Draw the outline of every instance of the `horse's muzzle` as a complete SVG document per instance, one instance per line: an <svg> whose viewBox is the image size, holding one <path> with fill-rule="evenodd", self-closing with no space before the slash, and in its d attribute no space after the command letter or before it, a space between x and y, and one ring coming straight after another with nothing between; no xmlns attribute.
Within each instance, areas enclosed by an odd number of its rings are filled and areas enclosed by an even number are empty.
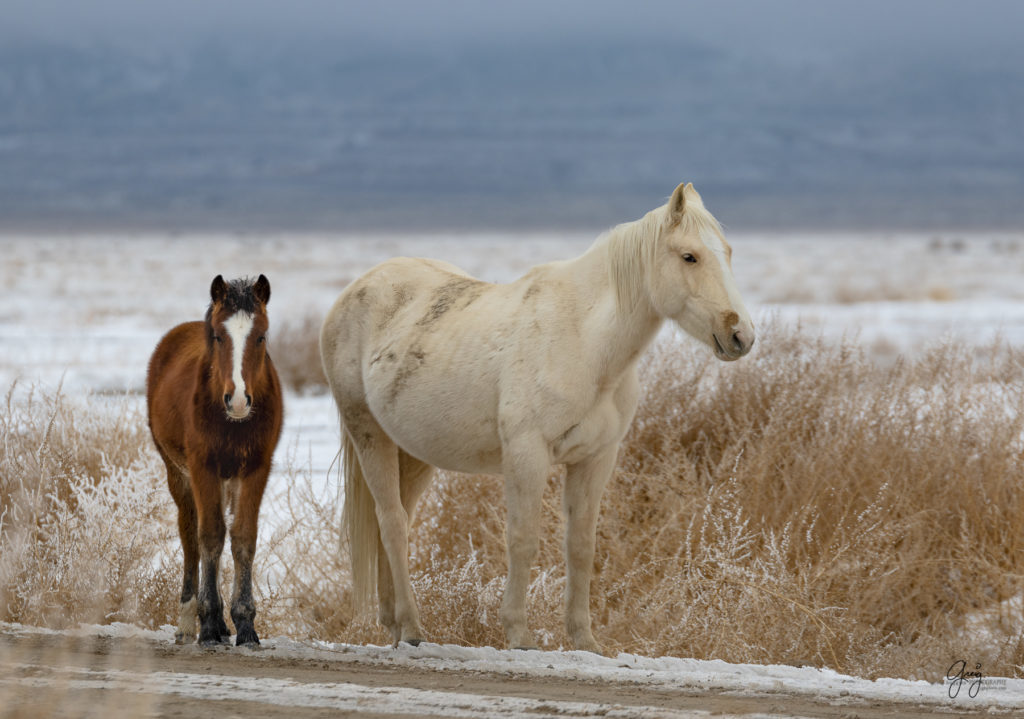
<svg viewBox="0 0 1024 719"><path fill-rule="evenodd" d="M726 337L724 343L717 333L713 333L713 346L716 356L722 361L733 361L748 354L754 343L755 339L753 329L735 329Z"/></svg>

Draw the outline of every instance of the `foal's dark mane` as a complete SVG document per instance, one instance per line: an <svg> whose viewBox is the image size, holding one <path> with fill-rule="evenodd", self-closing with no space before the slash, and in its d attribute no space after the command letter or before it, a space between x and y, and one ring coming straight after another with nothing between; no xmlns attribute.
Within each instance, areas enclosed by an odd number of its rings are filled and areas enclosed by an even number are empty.
<svg viewBox="0 0 1024 719"><path fill-rule="evenodd" d="M226 292L221 304L230 315L240 311L254 314L259 304L253 290L256 280L252 278L245 277L228 282ZM209 324L212 318L213 302L207 309L205 322Z"/></svg>
<svg viewBox="0 0 1024 719"><path fill-rule="evenodd" d="M228 313L232 315L240 311L254 314L260 304L254 293L254 286L257 280L249 277L232 280L226 283L227 287L221 304ZM207 345L211 346L213 342L213 331L212 324L213 302L207 308L205 318Z"/></svg>

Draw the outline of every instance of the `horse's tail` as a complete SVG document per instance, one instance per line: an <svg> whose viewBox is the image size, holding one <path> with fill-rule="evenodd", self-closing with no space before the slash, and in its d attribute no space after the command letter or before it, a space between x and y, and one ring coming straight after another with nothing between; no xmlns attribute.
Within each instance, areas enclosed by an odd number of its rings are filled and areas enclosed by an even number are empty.
<svg viewBox="0 0 1024 719"><path fill-rule="evenodd" d="M379 539L379 530L374 500L366 483L354 445L346 429L342 427L343 470L345 477L345 493L342 517L343 531L347 537L350 553L354 604L356 609L360 612L372 606L376 593Z"/></svg>

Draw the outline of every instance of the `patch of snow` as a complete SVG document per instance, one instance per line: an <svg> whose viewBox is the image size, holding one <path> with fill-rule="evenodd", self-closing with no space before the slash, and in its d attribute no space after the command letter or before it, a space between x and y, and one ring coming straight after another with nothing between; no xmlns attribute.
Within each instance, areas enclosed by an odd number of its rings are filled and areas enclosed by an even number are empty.
<svg viewBox="0 0 1024 719"><path fill-rule="evenodd" d="M871 680L844 675L829 669L775 665L732 664L722 661L666 657L652 658L623 653L613 658L580 651L507 650L424 643L416 647L402 645L398 648L296 640L279 637L264 639L256 654L268 656L344 664L351 663L416 667L445 672L483 672L520 678L568 678L606 683L640 684L654 689L726 692L737 697L785 693L844 705L859 700L961 708L989 707L993 710L1024 710L1024 679L984 677L984 683L973 697L966 682L952 699L949 685L887 678ZM174 628L168 625L158 630L147 630L123 624L87 625L63 633L78 637L101 636L145 639L173 645ZM329 697L329 701L355 700L355 690L340 684L304 685L293 690L303 692L311 686L308 701L317 701L316 696ZM237 691L258 691L290 698L293 687L286 683L272 685L262 678L238 681ZM510 716L535 709L515 703L478 706L476 711L495 712L494 716ZM413 692L403 697L428 715L434 699L430 692ZM52 630L0 623L0 632L60 634ZM196 685L196 696L210 696L190 677L188 682L171 681L172 686ZM453 694L444 692L445 706L450 708ZM584 707L572 706L571 711L579 713Z"/></svg>

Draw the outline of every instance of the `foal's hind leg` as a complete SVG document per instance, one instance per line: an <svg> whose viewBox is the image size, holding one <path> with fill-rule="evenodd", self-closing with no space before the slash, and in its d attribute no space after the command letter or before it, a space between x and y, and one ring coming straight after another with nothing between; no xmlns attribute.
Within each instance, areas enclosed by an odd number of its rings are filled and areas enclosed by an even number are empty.
<svg viewBox="0 0 1024 719"><path fill-rule="evenodd" d="M414 516L416 504L428 486L433 476L433 466L423 462L399 450L399 467L401 500L410 525ZM378 540L378 580L379 622L391 632L393 638L396 643L401 640L401 628L395 618L395 598L391 570L382 541Z"/></svg>
<svg viewBox="0 0 1024 719"><path fill-rule="evenodd" d="M179 612L178 627L175 636L176 643L181 644L195 642L197 634L197 574L199 557L197 523L197 513L189 478L170 460L160 452L167 468L169 488L178 510L178 528L183 550L184 560L183 581Z"/></svg>

